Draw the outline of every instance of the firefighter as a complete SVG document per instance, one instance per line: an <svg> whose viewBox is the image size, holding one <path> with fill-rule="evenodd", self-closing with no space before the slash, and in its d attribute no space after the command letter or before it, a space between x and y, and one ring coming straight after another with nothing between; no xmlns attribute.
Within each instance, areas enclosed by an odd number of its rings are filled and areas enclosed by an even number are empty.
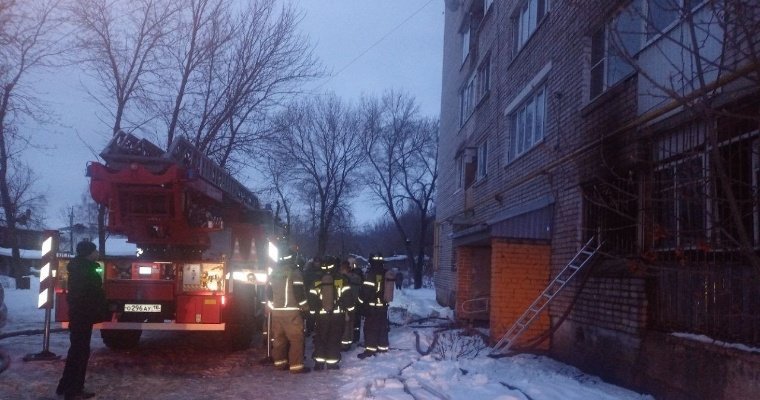
<svg viewBox="0 0 760 400"><path fill-rule="evenodd" d="M351 275L356 283L354 286L356 290L355 292L357 296L357 302L354 315L353 343L360 343L362 322L364 314L364 305L361 296L361 292L364 279L364 271L357 265L355 263L351 271Z"/></svg>
<svg viewBox="0 0 760 400"><path fill-rule="evenodd" d="M271 333L273 338L272 357L275 369L288 370L292 373L308 373L310 369L304 366L304 322L301 312L306 308L306 297L302 275L296 267L295 257L290 252L279 259L277 267L273 269L268 281L268 305L271 315Z"/></svg>
<svg viewBox="0 0 760 400"><path fill-rule="evenodd" d="M357 318L361 318L357 314L359 291L363 282L361 276L352 269L348 260L345 260L340 263L340 273L342 278L346 284L342 289L341 300L344 311L344 326L341 344L342 351L348 351L355 342L358 342L358 336L357 334L359 330L355 322Z"/></svg>
<svg viewBox="0 0 760 400"><path fill-rule="evenodd" d="M316 310L319 306L319 299L311 296L309 292L314 286L315 282L319 280L322 274L321 269L322 263L320 257L315 257L305 263L303 273L305 289L307 293L308 309L311 311L306 314L306 336L310 336L313 334L315 325L315 313L310 310Z"/></svg>
<svg viewBox="0 0 760 400"><path fill-rule="evenodd" d="M392 299L393 289L393 278L385 272L382 254L370 255L370 266L365 276L361 293L365 312L364 331L365 352L358 354L358 358L363 359L381 352L387 352L389 347L388 334L389 327L388 316L388 305Z"/></svg>
<svg viewBox="0 0 760 400"><path fill-rule="evenodd" d="M326 257L322 260L321 269L321 274L310 290L310 296L317 308L309 310L315 318L314 352L313 356L315 364L314 370L333 369L339 369L339 362L341 358L341 341L345 320L341 299L345 282L337 271L336 264L337 260L333 257Z"/></svg>

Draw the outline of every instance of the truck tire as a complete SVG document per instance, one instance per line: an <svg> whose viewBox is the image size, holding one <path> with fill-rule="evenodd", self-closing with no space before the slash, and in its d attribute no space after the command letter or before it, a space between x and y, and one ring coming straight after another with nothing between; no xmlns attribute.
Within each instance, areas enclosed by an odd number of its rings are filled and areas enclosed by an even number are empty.
<svg viewBox="0 0 760 400"><path fill-rule="evenodd" d="M224 344L227 349L231 351L238 351L245 350L249 348L253 339L255 328L252 324L244 322L242 323L227 323L224 335Z"/></svg>
<svg viewBox="0 0 760 400"><path fill-rule="evenodd" d="M242 286L237 287L229 307L225 309L224 318L226 325L223 337L224 345L228 350L235 351L245 350L250 347L254 337L261 328L257 312L261 310L257 306L257 298L254 287L251 285Z"/></svg>
<svg viewBox="0 0 760 400"><path fill-rule="evenodd" d="M123 350L135 348L139 343L142 332L142 330L129 330L107 329L103 329L100 331L103 342L109 349L118 350Z"/></svg>

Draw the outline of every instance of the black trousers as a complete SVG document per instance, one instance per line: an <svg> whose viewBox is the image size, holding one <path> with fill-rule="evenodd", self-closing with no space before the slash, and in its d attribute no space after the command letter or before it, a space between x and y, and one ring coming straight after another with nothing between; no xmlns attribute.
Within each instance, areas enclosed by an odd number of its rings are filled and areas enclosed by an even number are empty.
<svg viewBox="0 0 760 400"><path fill-rule="evenodd" d="M341 341L345 324L343 313L330 313L328 314L318 314L316 318L314 342L314 356L315 362L326 362L329 364L334 364L341 360Z"/></svg>
<svg viewBox="0 0 760 400"><path fill-rule="evenodd" d="M353 331L356 329L356 325L355 320L358 316L355 311L347 311L343 313L344 327L341 342L341 346L342 350L348 350L355 341L355 337L356 333Z"/></svg>
<svg viewBox="0 0 760 400"><path fill-rule="evenodd" d="M389 325L387 316L388 310L387 306L376 307L374 306L367 306L364 323L364 338L365 350L371 352L387 350L389 345L388 336Z"/></svg>
<svg viewBox="0 0 760 400"><path fill-rule="evenodd" d="M87 367L90 355L90 345L92 333L92 324L71 323L69 327L70 333L70 344L63 373L58 385L57 392L67 394L75 394L83 391Z"/></svg>

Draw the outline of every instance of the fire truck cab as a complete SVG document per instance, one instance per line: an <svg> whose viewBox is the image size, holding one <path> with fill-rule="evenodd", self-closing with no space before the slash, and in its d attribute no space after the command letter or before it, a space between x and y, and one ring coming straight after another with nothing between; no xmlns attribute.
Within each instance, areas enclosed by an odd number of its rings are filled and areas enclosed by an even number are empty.
<svg viewBox="0 0 760 400"><path fill-rule="evenodd" d="M109 348L129 348L137 345L143 330L219 331L230 348L248 348L255 333L260 331L264 315L261 302L267 269L271 266L270 247L276 248L277 228L271 210L262 207L255 195L183 138L176 139L166 153L150 142L120 131L101 154L106 163L90 162L87 167L92 198L107 209L107 232L122 235L139 249L134 257L104 257L102 262L104 286L113 320L97 324L104 342ZM56 321L66 322L69 318L66 303L66 267L59 267L56 288Z"/></svg>

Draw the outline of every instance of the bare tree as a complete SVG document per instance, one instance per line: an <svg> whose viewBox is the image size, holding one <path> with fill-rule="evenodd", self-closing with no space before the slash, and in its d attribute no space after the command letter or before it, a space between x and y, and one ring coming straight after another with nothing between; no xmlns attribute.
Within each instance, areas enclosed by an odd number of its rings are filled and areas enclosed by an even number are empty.
<svg viewBox="0 0 760 400"><path fill-rule="evenodd" d="M129 107L134 102L143 101L148 94L147 90L149 78L158 75L161 66L158 55L172 17L177 11L176 4L168 0L139 0L127 2L121 2L105 0L80 0L73 3L70 10L71 19L77 28L77 41L79 61L85 72L93 77L104 93L103 97L91 91L91 95L110 115L110 124L113 135L122 130ZM98 216L99 238L99 248L105 253L105 206L100 206Z"/></svg>
<svg viewBox="0 0 760 400"><path fill-rule="evenodd" d="M172 17L177 11L177 5L168 0L140 0L128 2L122 2L103 0L78 0L71 6L71 18L77 29L77 38L79 61L85 72L93 77L96 85L100 86L105 96L92 92L92 96L111 116L109 124L113 133L123 129L124 122L131 102L142 101L148 94L148 79L160 73L159 49L163 44Z"/></svg>
<svg viewBox="0 0 760 400"><path fill-rule="evenodd" d="M201 70L214 62L228 45L232 38L233 28L229 12L230 1L222 0L190 0L185 2L185 7L180 8L172 22L174 26L169 31L167 37L168 45L163 47L164 52L162 61L167 64L161 84L170 89L168 93L174 96L155 100L159 117L166 121L167 128L166 139L166 148L169 148L177 132L183 130L180 125L183 112L186 112L186 99L193 102L193 94L201 92L204 87L204 78L209 78L209 75L201 75Z"/></svg>
<svg viewBox="0 0 760 400"><path fill-rule="evenodd" d="M341 214L345 215L350 194L355 190L359 173L358 168L365 159L360 139L358 111L342 102L334 94L322 97L304 100L290 104L276 120L275 129L278 134L277 141L269 144L274 157L289 165L298 183L298 187L307 202L313 204L313 218L317 240L317 255L324 255L337 219Z"/></svg>
<svg viewBox="0 0 760 400"><path fill-rule="evenodd" d="M183 51L172 58L179 61L181 73L174 73L180 78L169 127L168 142L178 133L184 135L202 151L227 169L234 170L246 165L248 159L259 151L266 138L272 133L265 121L272 109L297 89L297 85L320 73L312 54L312 49L305 38L299 35L296 29L300 16L290 5L278 9L274 0L257 0L249 2L238 13L232 1L195 0L191 4L189 18L181 21L180 37L173 40Z"/></svg>
<svg viewBox="0 0 760 400"><path fill-rule="evenodd" d="M375 198L383 205L405 243L405 249L409 260L413 260L414 288L422 288L422 273L425 260L428 232L432 222L433 199L437 177L437 153L438 121L420 117L414 98L402 93L391 91L384 94L381 99L365 99L364 106L365 149L371 172L365 177L367 184ZM416 229L403 225L401 216L409 211L417 217Z"/></svg>
<svg viewBox="0 0 760 400"><path fill-rule="evenodd" d="M285 233L286 237L290 237L292 227L295 221L295 216L293 212L293 208L296 191L296 177L288 164L283 159L268 157L265 164L257 166L264 176L268 178L267 186L268 190L273 197L277 199L277 207L275 211L275 216L279 217L281 210L284 215Z"/></svg>
<svg viewBox="0 0 760 400"><path fill-rule="evenodd" d="M34 172L28 165L16 160L12 160L8 178L9 190L11 201L15 205L16 213L16 225L25 226L29 228L39 228L43 226L44 222L44 208L47 202L47 198L34 187L37 177ZM0 224L7 226L4 213L0 217Z"/></svg>
<svg viewBox="0 0 760 400"><path fill-rule="evenodd" d="M62 220L69 220L69 226L68 224L69 233L68 237L61 236L60 245L62 249L67 249L70 253L74 254L75 238L75 233L81 233L86 231L90 231L97 228L98 220L99 206L92 198L89 189L85 189L80 196L80 203L73 205L69 205L59 210L59 215Z"/></svg>
<svg viewBox="0 0 760 400"><path fill-rule="evenodd" d="M66 49L62 44L62 24L58 14L60 1L19 2L11 0L2 0L0 4L0 203L3 208L7 235L12 252L12 273L17 280L22 276L19 267L20 256L16 234L17 225L30 222L31 214L22 211L26 201L27 209L31 211L41 199L38 195L31 195L31 171L17 160L18 154L28 142L28 135L19 131L18 124L19 120L25 118L42 119L41 100L25 89L25 81L32 71L47 68Z"/></svg>

